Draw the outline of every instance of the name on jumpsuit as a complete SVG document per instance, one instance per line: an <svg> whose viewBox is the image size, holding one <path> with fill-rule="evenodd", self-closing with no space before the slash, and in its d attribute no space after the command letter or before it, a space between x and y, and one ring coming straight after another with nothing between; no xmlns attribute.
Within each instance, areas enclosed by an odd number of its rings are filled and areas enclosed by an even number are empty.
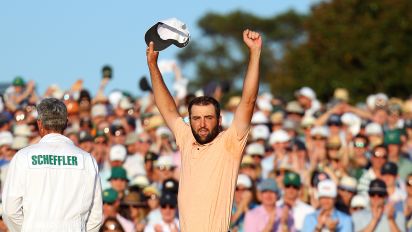
<svg viewBox="0 0 412 232"><path fill-rule="evenodd" d="M70 156L52 155L33 155L32 158L32 165L49 165L68 166L77 166L78 164L77 157L75 156Z"/></svg>

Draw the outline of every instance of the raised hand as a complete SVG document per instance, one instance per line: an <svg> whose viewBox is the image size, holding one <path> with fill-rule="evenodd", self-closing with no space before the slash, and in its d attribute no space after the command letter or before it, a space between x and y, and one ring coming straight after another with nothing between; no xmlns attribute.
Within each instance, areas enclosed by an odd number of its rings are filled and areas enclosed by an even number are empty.
<svg viewBox="0 0 412 232"><path fill-rule="evenodd" d="M147 62L149 65L152 64L157 64L158 56L159 52L154 50L154 44L155 43L151 42L150 41L149 46L146 51L147 61Z"/></svg>
<svg viewBox="0 0 412 232"><path fill-rule="evenodd" d="M262 46L262 39L259 33L248 29L245 29L243 33L243 37L244 43L248 46L249 50L254 51L260 51Z"/></svg>

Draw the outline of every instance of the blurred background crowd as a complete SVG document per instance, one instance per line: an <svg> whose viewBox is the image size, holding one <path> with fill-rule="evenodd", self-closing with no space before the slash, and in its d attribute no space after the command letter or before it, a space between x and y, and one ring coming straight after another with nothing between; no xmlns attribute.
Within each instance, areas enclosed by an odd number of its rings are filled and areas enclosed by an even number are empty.
<svg viewBox="0 0 412 232"><path fill-rule="evenodd" d="M376 231L383 231L394 223L402 231L412 231L412 99L393 98L383 93L373 94L355 105L351 104L348 90L338 87L328 102L320 102L311 87L304 86L294 92L294 98L289 101L273 96L270 92L262 92L258 97L248 141L240 167L233 204L230 231L314 231L319 224L331 230L345 231L360 230L374 222ZM61 99L67 106L69 122L64 134L77 145L94 156L98 164L102 184L105 221L101 231L179 231L177 199L179 181L180 155L171 131L166 127L154 103L149 83L145 79L141 79L141 88L147 90L148 95L135 99L131 94L117 90L105 94L105 87L110 81L110 72L104 74L99 88L94 95L82 85L82 80L78 80L66 91L52 84L42 96L35 91L35 82L16 77L5 91L0 102L0 179L2 187L7 173L8 164L18 150L36 142L40 139L36 122L36 105L42 98L53 97ZM187 122L187 103L197 95L207 94L221 100L224 95L223 86L218 83L192 94L186 89L188 81L182 77L177 66L173 65L175 76L172 91L181 114ZM229 127L240 96L231 96L228 101L221 104L223 129Z"/></svg>

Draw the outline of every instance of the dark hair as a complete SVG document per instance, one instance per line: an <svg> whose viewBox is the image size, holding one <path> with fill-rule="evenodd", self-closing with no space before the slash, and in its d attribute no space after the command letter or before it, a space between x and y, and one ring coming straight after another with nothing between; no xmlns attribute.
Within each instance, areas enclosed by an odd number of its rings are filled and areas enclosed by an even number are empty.
<svg viewBox="0 0 412 232"><path fill-rule="evenodd" d="M44 129L56 132L62 133L65 129L67 125L67 108L63 102L55 98L46 98L41 101L37 106L38 118L42 123Z"/></svg>
<svg viewBox="0 0 412 232"><path fill-rule="evenodd" d="M363 139L365 142L365 147L369 146L369 141L368 137L365 136L360 134L358 134L351 140L355 141L357 139Z"/></svg>
<svg viewBox="0 0 412 232"><path fill-rule="evenodd" d="M374 152L379 148L383 148L387 154L388 151L387 146L383 144L379 144L375 146L374 146L372 150Z"/></svg>
<svg viewBox="0 0 412 232"><path fill-rule="evenodd" d="M119 231L123 232L125 231L122 226L120 222L118 221L116 217L109 217L105 219L99 231L99 232L103 232L108 231L109 228L106 228L109 226L106 224L112 223L111 226L115 228L110 228L110 230L117 229Z"/></svg>
<svg viewBox="0 0 412 232"><path fill-rule="evenodd" d="M218 101L212 97L206 96L199 96L201 97L197 97L191 100L188 106L189 118L191 115L191 110L193 105L205 106L210 104L214 106L215 110L216 116L218 119L220 116L220 105Z"/></svg>

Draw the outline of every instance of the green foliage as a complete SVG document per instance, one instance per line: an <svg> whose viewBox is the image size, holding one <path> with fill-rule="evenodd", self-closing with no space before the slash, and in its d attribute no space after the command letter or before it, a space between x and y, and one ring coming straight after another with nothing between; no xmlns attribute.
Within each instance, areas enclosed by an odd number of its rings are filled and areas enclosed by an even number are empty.
<svg viewBox="0 0 412 232"><path fill-rule="evenodd" d="M381 91L393 96L405 97L410 94L409 88L412 84L412 5L411 0L332 0L315 4L307 16L292 11L266 18L239 11L223 15L209 12L198 21L203 34L202 38L192 40L191 44L179 54L179 59L184 63L195 64L197 77L193 77L195 87L203 86L211 80L237 80L243 77L248 59L246 47L243 43L241 33L246 28L257 30L263 35L264 43L261 67L261 81L268 85L273 93L290 99L294 91L304 85L311 86L322 100L330 98L335 88L346 87L352 95L352 100L364 100L367 95Z"/></svg>

